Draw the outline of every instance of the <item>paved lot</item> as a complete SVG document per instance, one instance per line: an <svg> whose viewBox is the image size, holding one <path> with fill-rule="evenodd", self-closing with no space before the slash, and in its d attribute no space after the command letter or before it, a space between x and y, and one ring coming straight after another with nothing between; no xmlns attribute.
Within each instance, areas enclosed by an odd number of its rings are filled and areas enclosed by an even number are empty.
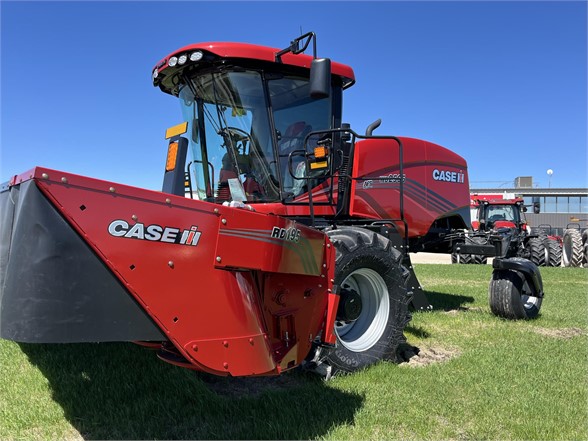
<svg viewBox="0 0 588 441"><path fill-rule="evenodd" d="M425 253L410 253L411 260L413 264L451 264L451 258L450 254Z"/></svg>
<svg viewBox="0 0 588 441"><path fill-rule="evenodd" d="M451 254L423 253L410 253L411 261L414 264L451 264ZM488 264L492 264L492 258L488 258Z"/></svg>

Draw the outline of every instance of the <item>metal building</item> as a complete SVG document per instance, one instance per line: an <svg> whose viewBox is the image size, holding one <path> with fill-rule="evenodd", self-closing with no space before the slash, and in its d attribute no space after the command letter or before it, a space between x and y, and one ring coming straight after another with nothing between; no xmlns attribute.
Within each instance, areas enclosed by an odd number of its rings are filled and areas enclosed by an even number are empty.
<svg viewBox="0 0 588 441"><path fill-rule="evenodd" d="M523 198L528 210L525 214L529 225L533 228L550 226L553 234L562 235L565 227L578 227L582 230L588 228L588 188L539 188L533 187L532 177L517 177L512 188L471 188L469 192L481 195L488 194L512 194Z"/></svg>

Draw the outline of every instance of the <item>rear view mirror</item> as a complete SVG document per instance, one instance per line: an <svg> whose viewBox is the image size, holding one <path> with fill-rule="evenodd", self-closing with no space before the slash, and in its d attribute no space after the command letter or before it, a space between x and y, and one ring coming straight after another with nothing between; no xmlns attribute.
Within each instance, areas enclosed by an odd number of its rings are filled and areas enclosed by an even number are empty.
<svg viewBox="0 0 588 441"><path fill-rule="evenodd" d="M311 64L310 75L310 96L314 99L326 98L330 95L331 77L331 60L327 58L321 59L314 59Z"/></svg>
<svg viewBox="0 0 588 441"><path fill-rule="evenodd" d="M533 196L532 199L532 203L533 213L536 214L540 214L541 212L541 201L542 197L537 196Z"/></svg>

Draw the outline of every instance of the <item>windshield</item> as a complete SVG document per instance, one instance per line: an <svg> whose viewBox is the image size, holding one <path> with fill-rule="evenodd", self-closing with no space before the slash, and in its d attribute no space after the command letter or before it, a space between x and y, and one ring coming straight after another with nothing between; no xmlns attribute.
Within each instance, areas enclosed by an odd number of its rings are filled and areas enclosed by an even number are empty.
<svg viewBox="0 0 588 441"><path fill-rule="evenodd" d="M303 193L306 189L308 181L293 178L292 173L299 177L307 176L303 153L304 140L308 132L330 128L331 107L329 98L314 100L310 98L308 79L299 77L275 75L267 82L272 120L275 128L273 133L261 74L257 71L239 70L202 74L194 77L181 89L179 94L184 120L188 122L188 135L189 145L187 167L192 197L217 202L232 200L252 202L273 202ZM308 148L312 149L317 142L308 142ZM289 156L292 174L288 169ZM312 186L317 183L313 176Z"/></svg>
<svg viewBox="0 0 588 441"><path fill-rule="evenodd" d="M212 73L194 77L180 92L180 99L184 118L189 124L189 150L187 162L193 196L201 199L219 201L233 200L250 201L276 201L279 196L278 182L270 170L274 156L269 127L268 116L260 74L252 71Z"/></svg>
<svg viewBox="0 0 588 441"><path fill-rule="evenodd" d="M517 215L518 213L518 207L514 205L488 205L486 211L486 218L488 223L492 224L497 221L503 221L518 222L519 220Z"/></svg>
<svg viewBox="0 0 588 441"><path fill-rule="evenodd" d="M268 86L278 141L279 162L280 168L279 172L285 195L297 196L307 190L307 181L294 178L306 175L303 153L305 137L312 131L325 130L331 128L331 101L327 98L317 100L310 97L310 91L308 79L291 76L286 76L268 81ZM316 145L317 137L313 136L308 141L305 151L310 152ZM291 155L291 165L287 164ZM318 181L313 181L311 185L316 185Z"/></svg>

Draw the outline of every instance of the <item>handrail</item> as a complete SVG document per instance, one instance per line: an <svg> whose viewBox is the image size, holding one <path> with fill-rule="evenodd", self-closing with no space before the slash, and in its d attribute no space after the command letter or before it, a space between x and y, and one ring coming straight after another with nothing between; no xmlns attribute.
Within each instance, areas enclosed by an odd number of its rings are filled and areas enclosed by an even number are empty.
<svg viewBox="0 0 588 441"><path fill-rule="evenodd" d="M307 152L307 147L309 140L312 136L323 135L322 138L329 134L343 133L352 135L351 142L351 147L348 156L351 162L354 156L356 140L371 139L389 139L393 140L398 144L399 150L399 173L400 177L399 182L399 219L383 219L377 222L387 221L396 222L402 222L404 226L404 241L405 249L408 250L408 224L406 220L404 209L404 147L401 139L395 136L384 136L362 135L358 134L350 128L339 128L326 130L312 131L307 134L304 140L304 149L296 150L292 152L288 155L288 171L294 179L311 181L309 180L317 178L312 176L296 177L292 169L292 156L304 156L307 170L310 170L310 159L314 155ZM320 176L331 180L329 201L333 206L333 188L334 178L339 169L333 170L333 162L334 152L339 150L331 148L331 158L329 165L328 173ZM308 189L308 203L310 212L311 224L314 228L314 205L312 193L312 189ZM358 180L367 178L353 178L349 170L346 175L338 175L338 179ZM345 188L345 192L342 196L347 201L349 188ZM335 215L335 218L340 215L343 210L343 206L342 205ZM295 203L284 200L283 203L295 205ZM333 142L333 137L331 137L331 145Z"/></svg>

